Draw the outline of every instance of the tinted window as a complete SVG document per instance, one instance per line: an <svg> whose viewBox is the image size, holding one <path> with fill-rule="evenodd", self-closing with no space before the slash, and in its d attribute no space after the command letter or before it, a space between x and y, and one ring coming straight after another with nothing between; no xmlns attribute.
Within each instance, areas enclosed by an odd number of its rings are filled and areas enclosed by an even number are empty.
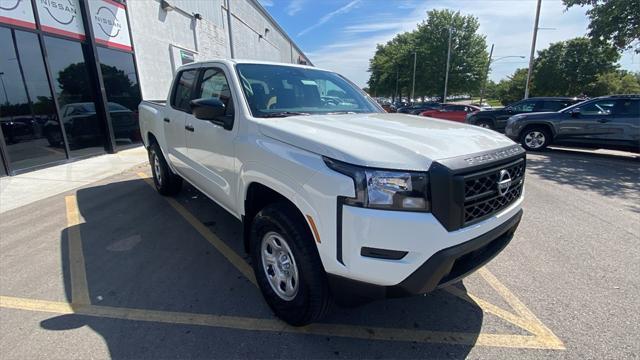
<svg viewBox="0 0 640 360"><path fill-rule="evenodd" d="M535 106L536 102L534 101L522 101L511 106L511 109L515 112L532 112Z"/></svg>
<svg viewBox="0 0 640 360"><path fill-rule="evenodd" d="M226 111L225 115L232 116L234 112L233 102L231 98L231 92L226 78L223 71L221 69L213 68L204 70L196 98L215 98L221 101L226 107Z"/></svg>
<svg viewBox="0 0 640 360"><path fill-rule="evenodd" d="M57 97L62 112L64 115L62 121L71 150L72 156L81 156L104 152L105 134L105 125L95 111L94 98L94 91L95 85L90 77L84 58L84 45L78 42L45 36L45 42ZM73 112L68 112L68 108L74 108Z"/></svg>
<svg viewBox="0 0 640 360"><path fill-rule="evenodd" d="M369 113L382 111L374 101L365 95L358 89L339 75L328 71L287 66L259 64L238 64L236 68L242 83L242 87L253 115L257 117L278 116L286 116L285 112L300 112L310 114L334 113L347 112Z"/></svg>
<svg viewBox="0 0 640 360"><path fill-rule="evenodd" d="M133 55L125 52L99 47L97 49L101 65L101 69L108 101L108 107L117 145L124 145L138 142L141 140L139 130L138 113L137 109L141 99L140 91L133 61Z"/></svg>
<svg viewBox="0 0 640 360"><path fill-rule="evenodd" d="M545 100L541 101L537 101L534 111L540 111L538 112L547 111L558 111L565 108L573 103L572 101L552 100Z"/></svg>
<svg viewBox="0 0 640 360"><path fill-rule="evenodd" d="M610 100L599 100L586 103L580 106L580 113L583 115L609 115L613 114L613 110L615 105L615 100L608 99Z"/></svg>
<svg viewBox="0 0 640 360"><path fill-rule="evenodd" d="M618 100L618 104L617 115L629 115L636 116L640 117L640 99L622 99Z"/></svg>
<svg viewBox="0 0 640 360"><path fill-rule="evenodd" d="M187 70L183 71L178 75L178 79L175 87L171 103L171 105L176 109L180 110L191 113L189 103L192 98L192 90L197 74L197 69Z"/></svg>
<svg viewBox="0 0 640 360"><path fill-rule="evenodd" d="M31 167L65 159L66 155L62 140L61 128L57 119L53 98L49 87L40 45L36 35L32 33L4 28L0 28L0 95L0 122L9 159L14 170L19 170Z"/></svg>

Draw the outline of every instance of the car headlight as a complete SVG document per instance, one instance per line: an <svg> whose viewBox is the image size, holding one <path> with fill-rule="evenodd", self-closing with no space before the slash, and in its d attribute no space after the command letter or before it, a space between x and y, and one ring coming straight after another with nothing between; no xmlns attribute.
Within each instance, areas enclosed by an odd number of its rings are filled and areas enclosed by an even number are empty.
<svg viewBox="0 0 640 360"><path fill-rule="evenodd" d="M403 171L398 171L368 168L349 164L324 157L324 161L328 167L353 179L355 188L355 197L343 199L349 205L369 208L425 212L430 211L430 203L428 195L428 176L427 172Z"/></svg>

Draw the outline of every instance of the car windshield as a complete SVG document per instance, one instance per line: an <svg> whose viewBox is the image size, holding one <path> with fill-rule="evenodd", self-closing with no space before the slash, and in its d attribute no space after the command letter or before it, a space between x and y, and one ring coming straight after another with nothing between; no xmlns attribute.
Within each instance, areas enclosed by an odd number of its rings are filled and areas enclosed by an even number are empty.
<svg viewBox="0 0 640 360"><path fill-rule="evenodd" d="M237 64L236 69L241 82L243 90L253 116L258 117L281 117L295 115L330 114L361 113L379 113L384 111L376 103L359 89L339 75L328 71L288 66L264 64Z"/></svg>

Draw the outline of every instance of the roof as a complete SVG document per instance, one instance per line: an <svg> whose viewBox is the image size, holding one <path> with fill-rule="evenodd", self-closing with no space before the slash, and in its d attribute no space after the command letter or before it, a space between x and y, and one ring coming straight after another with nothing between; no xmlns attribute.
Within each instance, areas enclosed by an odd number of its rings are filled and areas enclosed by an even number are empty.
<svg viewBox="0 0 640 360"><path fill-rule="evenodd" d="M274 65L292 67L308 69L314 70L331 71L313 66L288 63L274 62L258 60L246 59L235 59L215 58L207 60L199 61L187 64L180 67L180 69L195 68L199 67L203 65L215 62L218 63L223 63L232 66L236 64L255 64Z"/></svg>

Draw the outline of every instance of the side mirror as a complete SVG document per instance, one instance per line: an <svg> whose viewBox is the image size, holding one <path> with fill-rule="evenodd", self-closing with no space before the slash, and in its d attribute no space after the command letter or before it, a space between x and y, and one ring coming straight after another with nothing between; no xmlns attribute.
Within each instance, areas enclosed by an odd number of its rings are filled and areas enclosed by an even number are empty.
<svg viewBox="0 0 640 360"><path fill-rule="evenodd" d="M509 106L508 105L505 109L505 111L509 112L507 113L511 113L513 112L513 108Z"/></svg>
<svg viewBox="0 0 640 360"><path fill-rule="evenodd" d="M195 99L190 102L192 113L197 119L210 121L215 124L220 125L227 130L231 130L233 126L233 115L226 115L226 105L217 98L201 98L199 99Z"/></svg>
<svg viewBox="0 0 640 360"><path fill-rule="evenodd" d="M576 117L580 115L581 111L581 109L579 108L575 108L571 110L570 113L572 117Z"/></svg>

